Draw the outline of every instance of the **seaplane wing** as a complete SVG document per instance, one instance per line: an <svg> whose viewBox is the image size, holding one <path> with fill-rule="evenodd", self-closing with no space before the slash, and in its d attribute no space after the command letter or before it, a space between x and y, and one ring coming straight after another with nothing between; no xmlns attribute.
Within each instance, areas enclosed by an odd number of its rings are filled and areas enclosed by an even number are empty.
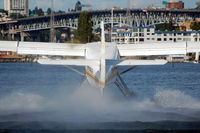
<svg viewBox="0 0 200 133"><path fill-rule="evenodd" d="M100 64L99 60L85 59L69 59L65 60L57 59L58 60L50 59L40 59L39 58L38 63L46 65L65 65L63 66L67 65L82 66L96 65L96 66L100 65Z"/></svg>
<svg viewBox="0 0 200 133"><path fill-rule="evenodd" d="M106 60L106 64L108 65L119 66L131 66L146 65L163 65L167 63L167 61L165 60Z"/></svg>
<svg viewBox="0 0 200 133"><path fill-rule="evenodd" d="M120 54L120 56L143 56L160 55L174 55L178 54L178 55L182 54L186 54L188 49L186 41L181 43L164 43L158 44L158 43L140 44L131 44L119 45L117 46Z"/></svg>
<svg viewBox="0 0 200 133"><path fill-rule="evenodd" d="M86 44L74 44L56 43L50 43L32 42L26 42L8 41L0 41L0 51L10 51L17 52L17 53L22 55L25 54L42 55L50 55L67 56L85 56L85 50L87 46Z"/></svg>
<svg viewBox="0 0 200 133"><path fill-rule="evenodd" d="M89 66L91 65L96 66L100 65L100 60L90 59L69 59L65 60L61 59L54 60L56 59L42 59L42 58L38 60L38 63L46 65L66 65L83 66ZM106 65L111 66L130 66L147 65L163 65L167 63L167 61L165 60L122 60L120 59L112 60L108 59L110 60L104 60L106 61Z"/></svg>

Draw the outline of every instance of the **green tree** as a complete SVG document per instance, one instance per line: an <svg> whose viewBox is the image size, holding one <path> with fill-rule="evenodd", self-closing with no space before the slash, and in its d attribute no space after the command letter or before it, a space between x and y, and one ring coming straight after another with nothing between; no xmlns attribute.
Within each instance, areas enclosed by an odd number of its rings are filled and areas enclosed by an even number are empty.
<svg viewBox="0 0 200 133"><path fill-rule="evenodd" d="M44 10L43 12L42 8L39 8L38 12L38 16L44 16Z"/></svg>
<svg viewBox="0 0 200 133"><path fill-rule="evenodd" d="M200 22L194 22L191 26L190 28L195 31L199 31L200 29Z"/></svg>
<svg viewBox="0 0 200 133"><path fill-rule="evenodd" d="M78 1L75 6L75 11L81 11L82 10L82 6L80 1Z"/></svg>
<svg viewBox="0 0 200 133"><path fill-rule="evenodd" d="M44 16L44 10L43 12L42 8L38 8L37 5L34 10L31 12L36 15L37 14L39 16Z"/></svg>
<svg viewBox="0 0 200 133"><path fill-rule="evenodd" d="M31 9L29 9L29 16L33 14L33 13Z"/></svg>
<svg viewBox="0 0 200 133"><path fill-rule="evenodd" d="M56 12L58 14L65 13L65 11L60 10Z"/></svg>
<svg viewBox="0 0 200 133"><path fill-rule="evenodd" d="M3 36L0 32L0 40L12 40L7 37L9 36Z"/></svg>
<svg viewBox="0 0 200 133"><path fill-rule="evenodd" d="M93 24L89 13L87 12L83 12L85 13L81 13L78 20L78 27L76 35L76 37L81 43L85 43L90 42L93 40L93 36L92 31L93 31L92 26Z"/></svg>
<svg viewBox="0 0 200 133"><path fill-rule="evenodd" d="M51 13L51 8L48 8L47 10L47 14L50 15Z"/></svg>
<svg viewBox="0 0 200 133"><path fill-rule="evenodd" d="M58 10L57 12L54 11L55 14L58 14L65 13L65 11ZM51 8L48 8L46 12L48 15L51 15Z"/></svg>
<svg viewBox="0 0 200 133"><path fill-rule="evenodd" d="M175 26L174 26L172 22L168 23L165 23L161 25L157 25L156 28L156 30L163 31L178 31L179 29Z"/></svg>
<svg viewBox="0 0 200 133"><path fill-rule="evenodd" d="M2 34L0 32L0 40L4 40Z"/></svg>
<svg viewBox="0 0 200 133"><path fill-rule="evenodd" d="M40 34L40 41L43 42L49 42L49 37L50 31L48 30L43 30L45 31L41 31Z"/></svg>
<svg viewBox="0 0 200 133"><path fill-rule="evenodd" d="M38 7L36 5L35 9L33 9L32 13L37 14L38 10Z"/></svg>

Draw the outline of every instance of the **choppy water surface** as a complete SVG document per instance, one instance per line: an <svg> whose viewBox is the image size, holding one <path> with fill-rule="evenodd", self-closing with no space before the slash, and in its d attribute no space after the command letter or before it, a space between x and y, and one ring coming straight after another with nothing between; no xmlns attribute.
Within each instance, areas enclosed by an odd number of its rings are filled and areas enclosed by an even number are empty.
<svg viewBox="0 0 200 133"><path fill-rule="evenodd" d="M62 66L45 66L37 64L0 64L0 130L9 129L9 131L17 132L17 129L25 129L21 131L26 132L26 129L37 130L43 129L56 130L56 132L63 132L64 129L69 131L69 129L87 129L91 132L98 129L105 129L109 132L110 128L114 132L118 132L126 130L141 130L145 133L147 129L166 130L198 130L200 126L200 64L188 64L178 63L172 64L168 64L163 66L139 66L132 71L122 76L125 80L128 86L134 91L135 95L134 97L128 100L123 98L117 88L114 86L105 89L105 94L103 98L100 95L99 89L88 86L87 83L81 84L84 78ZM122 71L128 67L123 67L119 69ZM77 69L84 71L83 67ZM88 131L82 130L79 132Z"/></svg>

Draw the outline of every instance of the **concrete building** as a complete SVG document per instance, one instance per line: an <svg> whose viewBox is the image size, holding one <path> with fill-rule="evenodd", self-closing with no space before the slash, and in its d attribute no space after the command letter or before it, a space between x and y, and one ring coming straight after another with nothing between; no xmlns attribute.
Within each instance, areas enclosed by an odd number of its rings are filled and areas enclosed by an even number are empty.
<svg viewBox="0 0 200 133"><path fill-rule="evenodd" d="M150 46L153 44L164 44L162 45L172 42L170 43L181 42L199 42L200 44L200 31L155 31L155 28L150 26L151 27L114 27L112 28L111 41L118 44L141 44L149 44ZM171 62L179 62L190 61L199 60L199 56L198 59L193 58L196 56L191 57L187 55L169 55L171 56L167 56L166 59ZM194 55L194 53L191 54Z"/></svg>
<svg viewBox="0 0 200 133"><path fill-rule="evenodd" d="M167 3L166 3L165 7L168 9L184 9L184 2L180 1L177 2L171 1Z"/></svg>
<svg viewBox="0 0 200 133"><path fill-rule="evenodd" d="M14 13L19 13L23 15L27 15L28 17L29 13L29 0L4 0L4 10L8 11L9 14Z"/></svg>
<svg viewBox="0 0 200 133"><path fill-rule="evenodd" d="M111 41L120 44L131 44L154 43L159 42L157 43L168 42L200 42L200 31L155 31L155 28L153 27L113 27L112 30L112 34Z"/></svg>

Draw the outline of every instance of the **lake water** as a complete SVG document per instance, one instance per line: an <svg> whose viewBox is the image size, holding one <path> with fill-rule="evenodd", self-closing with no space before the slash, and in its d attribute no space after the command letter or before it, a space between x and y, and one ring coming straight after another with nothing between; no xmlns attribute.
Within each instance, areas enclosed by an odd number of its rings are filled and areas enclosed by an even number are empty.
<svg viewBox="0 0 200 133"><path fill-rule="evenodd" d="M140 66L122 76L128 86L135 94L133 98L127 99L123 98L118 89L114 86L105 89L105 94L102 98L98 89L88 86L87 82L84 82L85 78L69 70L63 66L47 66L34 63L8 63L4 64L0 64L0 131L5 132L26 132L28 131L47 132L130 132L134 131L140 132L148 132L151 128L152 131L171 130L200 131L200 64L180 63L169 63L163 66ZM128 68L126 67L121 67L120 72ZM84 68L76 68L84 72Z"/></svg>

